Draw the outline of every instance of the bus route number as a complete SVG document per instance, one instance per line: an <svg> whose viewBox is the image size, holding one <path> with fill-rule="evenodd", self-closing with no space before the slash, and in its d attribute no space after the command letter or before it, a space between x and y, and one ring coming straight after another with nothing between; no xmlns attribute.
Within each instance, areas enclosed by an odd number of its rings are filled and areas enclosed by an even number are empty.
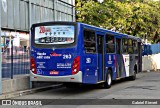
<svg viewBox="0 0 160 108"><path fill-rule="evenodd" d="M71 59L72 58L71 54L64 54L63 57L63 59Z"/></svg>

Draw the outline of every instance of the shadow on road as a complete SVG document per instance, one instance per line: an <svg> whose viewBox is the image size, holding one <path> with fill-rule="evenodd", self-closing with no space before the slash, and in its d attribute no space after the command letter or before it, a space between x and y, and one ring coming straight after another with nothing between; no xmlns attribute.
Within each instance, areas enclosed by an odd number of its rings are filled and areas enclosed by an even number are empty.
<svg viewBox="0 0 160 108"><path fill-rule="evenodd" d="M65 87L64 85L62 86L60 87L62 88L56 88L59 90L55 90L54 93L57 94L67 94L68 95L73 94L71 95L76 94L81 94L82 92L85 93L93 91L99 89L106 89L107 91L107 89L102 87L101 84L84 84L86 85L81 85L77 87L75 86L74 86L70 88ZM126 77L125 79L117 80L118 81L113 81L112 86L118 85L122 83L126 83L131 80L127 79Z"/></svg>

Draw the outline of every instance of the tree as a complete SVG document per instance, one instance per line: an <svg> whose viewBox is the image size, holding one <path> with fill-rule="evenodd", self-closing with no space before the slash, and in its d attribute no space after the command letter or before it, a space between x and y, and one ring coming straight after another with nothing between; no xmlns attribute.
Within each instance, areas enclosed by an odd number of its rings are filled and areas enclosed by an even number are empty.
<svg viewBox="0 0 160 108"><path fill-rule="evenodd" d="M97 2L97 0L78 0L76 1L77 13L77 21L78 21L82 22L101 27L111 30L112 30L128 34L141 37L144 38L144 35L147 35L147 37L152 43L156 42L155 36L158 34L157 38L159 38L160 32L160 2L157 1L157 2L150 0L104 0L104 2L102 3Z"/></svg>

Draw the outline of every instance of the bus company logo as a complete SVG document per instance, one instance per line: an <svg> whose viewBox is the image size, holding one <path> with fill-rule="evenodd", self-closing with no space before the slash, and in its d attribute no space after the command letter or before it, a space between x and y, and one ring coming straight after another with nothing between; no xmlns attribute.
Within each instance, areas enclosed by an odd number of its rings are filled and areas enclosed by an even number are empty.
<svg viewBox="0 0 160 108"><path fill-rule="evenodd" d="M49 28L45 28L44 26L40 26L40 32L39 33L51 32L51 28L47 27Z"/></svg>
<svg viewBox="0 0 160 108"><path fill-rule="evenodd" d="M62 56L62 54L58 54L54 52L53 52L49 55L51 56L58 57Z"/></svg>

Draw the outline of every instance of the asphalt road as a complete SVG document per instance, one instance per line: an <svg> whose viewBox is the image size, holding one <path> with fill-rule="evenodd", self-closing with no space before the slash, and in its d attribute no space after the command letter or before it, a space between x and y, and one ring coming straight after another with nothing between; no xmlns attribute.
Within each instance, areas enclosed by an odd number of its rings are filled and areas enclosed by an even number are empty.
<svg viewBox="0 0 160 108"><path fill-rule="evenodd" d="M82 108L80 107L87 108L95 108L100 107L104 108L108 105L95 105L96 101L97 103L99 99L103 99L106 101L108 101L104 99L116 100L117 99L127 99L124 101L128 102L128 99L132 99L130 100L137 99L142 99L142 101L145 99L160 99L160 72L148 72L144 73L140 73L137 75L137 79L134 81L122 80L114 82L114 83L110 89L104 89L97 87L99 86L91 85L85 86L81 88L73 89L68 89L64 87L53 89L37 93L23 96L15 98L14 99L71 99L71 103L72 104L76 104L75 103L76 101L73 100L75 99L83 99L80 101L84 101L85 100L84 104L88 104L85 106L80 104L79 106L78 104L74 105L53 105L57 101L53 100L47 100L45 104L47 105L39 106L33 106L33 108L39 108L37 107L46 108L46 107L53 108L76 108ZM151 108L149 107L156 108L160 107L160 106L154 105L140 105L142 106L136 105L123 105L124 100L122 100L122 102L120 106L116 105L116 103L108 107L116 108L117 106L121 108L131 108L129 107L137 108L145 106L145 108ZM64 100L62 100L60 103L62 102L62 104ZM90 99L95 99L93 100L88 100ZM72 101L75 102L73 103L72 102Z"/></svg>

